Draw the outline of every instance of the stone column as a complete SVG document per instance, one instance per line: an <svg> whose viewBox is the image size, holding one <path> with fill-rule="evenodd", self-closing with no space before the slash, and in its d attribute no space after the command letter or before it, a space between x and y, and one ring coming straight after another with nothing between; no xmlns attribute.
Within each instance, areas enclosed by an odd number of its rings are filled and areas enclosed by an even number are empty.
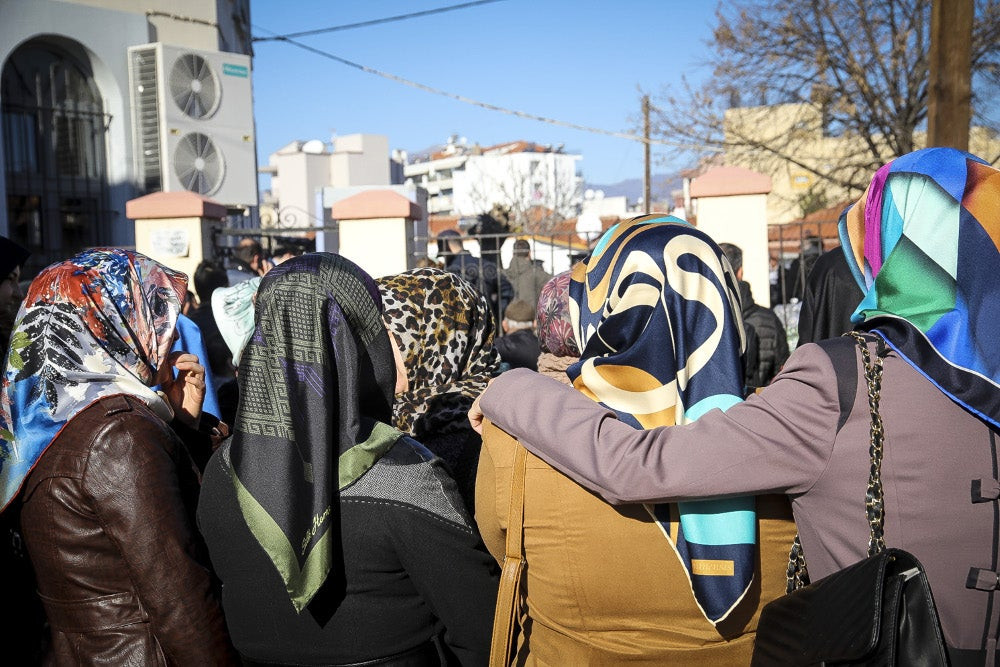
<svg viewBox="0 0 1000 667"><path fill-rule="evenodd" d="M226 208L217 202L192 192L157 192L126 202L126 216L134 221L136 250L169 267L187 274L193 292L193 275L196 268L203 259L218 259L212 241L212 227L220 227L227 214Z"/></svg>
<svg viewBox="0 0 1000 667"><path fill-rule="evenodd" d="M697 214L696 225L718 243L726 242L739 246L743 252L743 279L749 283L755 302L766 307L770 307L769 261L766 210L767 195L772 189L771 177L738 167L725 166L712 168L692 181L690 191Z"/></svg>
<svg viewBox="0 0 1000 667"><path fill-rule="evenodd" d="M373 277L381 277L402 272L414 267L416 224L423 216L421 208L402 195L390 190L372 189L338 201L330 209L330 217L338 222L339 232L338 252L357 264Z"/></svg>

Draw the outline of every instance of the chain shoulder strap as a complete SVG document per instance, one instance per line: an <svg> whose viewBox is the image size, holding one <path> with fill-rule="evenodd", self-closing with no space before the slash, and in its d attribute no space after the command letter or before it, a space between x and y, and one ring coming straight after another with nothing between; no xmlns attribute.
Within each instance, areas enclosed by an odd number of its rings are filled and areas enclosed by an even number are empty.
<svg viewBox="0 0 1000 667"><path fill-rule="evenodd" d="M884 450L884 428L879 408L883 365L881 355L877 354L872 358L864 336L857 332L850 332L861 350L868 389L868 402L871 415L869 455L870 453L870 471L866 497L866 515L870 530L868 549L868 555L872 556L885 550L884 530L884 495L881 477L881 467Z"/></svg>
<svg viewBox="0 0 1000 667"><path fill-rule="evenodd" d="M873 358L868 348L868 339L860 332L852 331L845 334L855 340L861 352L866 382L868 389L867 396L871 419L870 424L870 470L865 502L866 519L869 525L868 555L872 556L886 549L884 537L884 494L881 479L881 466L884 450L884 428L879 408L883 368L882 353L877 353ZM796 534L789 555L789 562L786 573L786 592L791 592L809 583L809 577L799 536Z"/></svg>

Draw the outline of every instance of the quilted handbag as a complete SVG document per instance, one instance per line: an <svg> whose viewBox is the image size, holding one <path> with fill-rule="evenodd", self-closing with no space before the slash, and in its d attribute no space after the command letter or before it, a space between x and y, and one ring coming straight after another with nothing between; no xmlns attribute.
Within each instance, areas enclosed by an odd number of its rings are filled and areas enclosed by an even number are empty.
<svg viewBox="0 0 1000 667"><path fill-rule="evenodd" d="M808 585L803 585L805 566L797 536L793 546L789 568L789 593L764 606L759 620L751 665L755 667L778 665L874 665L943 666L948 664L945 645L929 584L922 566L914 556L900 549L886 548L883 535L884 503L880 472L883 450L883 427L879 410L882 364L880 354L873 362L863 335L851 332L862 352L872 420L870 453L871 463L866 505L870 534L867 558Z"/></svg>

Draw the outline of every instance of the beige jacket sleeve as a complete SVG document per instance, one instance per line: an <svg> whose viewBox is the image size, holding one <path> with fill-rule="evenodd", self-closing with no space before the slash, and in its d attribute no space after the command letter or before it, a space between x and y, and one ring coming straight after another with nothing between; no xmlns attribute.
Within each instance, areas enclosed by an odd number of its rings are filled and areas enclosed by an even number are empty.
<svg viewBox="0 0 1000 667"><path fill-rule="evenodd" d="M840 411L836 379L830 359L818 345L810 344L797 349L769 387L727 411L711 410L693 424L640 431L616 419L614 412L554 380L523 369L511 370L494 380L480 401L484 415L516 438L531 451L611 503L666 502L734 495L773 493L799 494L808 490L821 475L832 453Z"/></svg>

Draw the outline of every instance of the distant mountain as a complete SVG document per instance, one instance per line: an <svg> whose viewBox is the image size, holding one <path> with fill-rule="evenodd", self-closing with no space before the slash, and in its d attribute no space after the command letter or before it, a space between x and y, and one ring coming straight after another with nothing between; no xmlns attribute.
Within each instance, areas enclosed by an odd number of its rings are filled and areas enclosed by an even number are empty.
<svg viewBox="0 0 1000 667"><path fill-rule="evenodd" d="M584 189L600 190L604 192L605 197L625 196L630 203L638 200L643 194L643 178L638 178L624 180L613 184L604 184L584 183ZM654 201L669 200L671 191L682 189L682 178L676 174L653 174L651 178L651 196Z"/></svg>

